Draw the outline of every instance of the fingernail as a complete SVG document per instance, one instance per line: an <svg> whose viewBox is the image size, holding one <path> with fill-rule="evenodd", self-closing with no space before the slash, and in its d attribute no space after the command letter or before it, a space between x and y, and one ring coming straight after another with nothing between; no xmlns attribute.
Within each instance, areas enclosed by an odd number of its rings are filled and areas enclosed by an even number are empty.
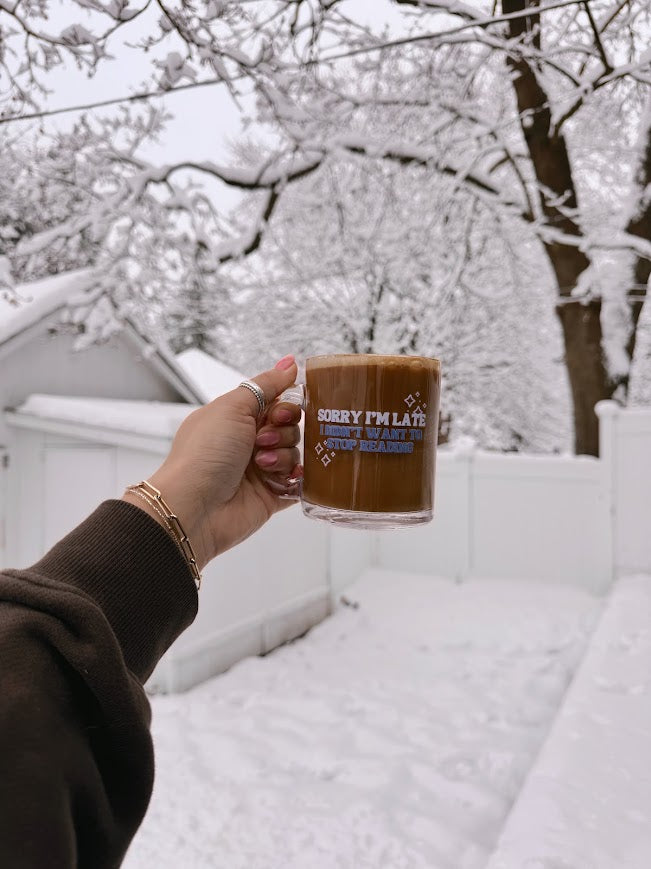
<svg viewBox="0 0 651 869"><path fill-rule="evenodd" d="M286 409L278 409L274 414L274 420L278 423L286 423L290 422L292 418L292 412Z"/></svg>
<svg viewBox="0 0 651 869"><path fill-rule="evenodd" d="M301 464L297 464L294 468L290 476L295 479L301 479L304 475L304 469Z"/></svg>
<svg viewBox="0 0 651 869"><path fill-rule="evenodd" d="M277 460L277 453L273 451L262 451L257 454L255 458L256 463L262 467L268 468L276 464Z"/></svg>
<svg viewBox="0 0 651 869"><path fill-rule="evenodd" d="M256 446L272 446L277 444L280 440L280 436L277 432L273 431L267 431L259 434L256 439Z"/></svg>
<svg viewBox="0 0 651 869"><path fill-rule="evenodd" d="M290 368L294 364L295 360L293 355L289 354L284 357L277 362L274 369L281 370L286 370Z"/></svg>

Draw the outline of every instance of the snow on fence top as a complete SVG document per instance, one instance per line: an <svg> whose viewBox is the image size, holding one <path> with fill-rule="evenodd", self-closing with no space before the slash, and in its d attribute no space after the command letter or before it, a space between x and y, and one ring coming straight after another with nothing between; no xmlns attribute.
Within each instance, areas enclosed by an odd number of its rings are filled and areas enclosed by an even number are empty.
<svg viewBox="0 0 651 869"><path fill-rule="evenodd" d="M172 437L185 417L197 407L191 404L140 400L127 400L32 394L17 410L18 414L105 428L111 430L156 437Z"/></svg>
<svg viewBox="0 0 651 869"><path fill-rule="evenodd" d="M216 397L237 387L241 381L245 379L245 375L226 365L203 351L196 348L190 348L183 351L176 356L176 361L205 402L211 401Z"/></svg>
<svg viewBox="0 0 651 869"><path fill-rule="evenodd" d="M75 295L93 288L97 280L97 274L91 269L78 269L16 286L12 297L16 302L0 296L0 345L27 329L40 320L45 318L70 301Z"/></svg>

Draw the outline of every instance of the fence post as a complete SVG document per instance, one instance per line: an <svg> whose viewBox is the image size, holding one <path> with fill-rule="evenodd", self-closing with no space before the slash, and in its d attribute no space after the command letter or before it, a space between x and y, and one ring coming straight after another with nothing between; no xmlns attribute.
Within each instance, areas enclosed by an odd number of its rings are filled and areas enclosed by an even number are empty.
<svg viewBox="0 0 651 869"><path fill-rule="evenodd" d="M463 498L463 549L459 567L455 575L456 582L464 582L472 573L474 562L474 532L473 523L474 507L473 503L474 497L474 490L473 467L476 450L476 446L473 438L466 438L455 447L455 460L460 463Z"/></svg>
<svg viewBox="0 0 651 869"><path fill-rule="evenodd" d="M618 571L617 524L618 520L617 501L618 490L616 453L618 432L618 418L622 407L616 402L609 399L596 403L595 409L599 422L599 460L601 465L603 485L608 506L610 538L610 563L611 582L616 578Z"/></svg>

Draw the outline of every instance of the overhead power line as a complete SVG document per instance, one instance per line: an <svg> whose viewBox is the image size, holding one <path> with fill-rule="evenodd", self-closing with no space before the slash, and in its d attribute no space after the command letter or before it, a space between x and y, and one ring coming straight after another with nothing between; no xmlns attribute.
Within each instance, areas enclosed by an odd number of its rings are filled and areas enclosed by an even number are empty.
<svg viewBox="0 0 651 869"><path fill-rule="evenodd" d="M571 6L586 6L591 0L558 0L558 2L537 6L529 6L525 10L498 16L474 19L450 29L414 35L348 50L344 52L310 60L302 64L291 64L295 68L302 66L313 66L362 54L413 43L439 39L476 27L484 28L497 23L534 16L544 12ZM22 121L35 120L68 113L83 111L124 103L141 101L156 97L162 97L177 92L223 83L225 79L217 78L198 82L192 82L165 90L148 91L110 99L52 109L46 109L26 114L0 117L0 125ZM427 5L422 8L427 12Z"/></svg>
<svg viewBox="0 0 651 869"><path fill-rule="evenodd" d="M74 112L89 110L127 102L136 102L155 97L163 97L172 93L223 83L223 79L217 78L198 82L193 82L165 90L158 90L138 93L95 102L39 111L21 115L0 117L0 125L15 122L33 120Z"/></svg>

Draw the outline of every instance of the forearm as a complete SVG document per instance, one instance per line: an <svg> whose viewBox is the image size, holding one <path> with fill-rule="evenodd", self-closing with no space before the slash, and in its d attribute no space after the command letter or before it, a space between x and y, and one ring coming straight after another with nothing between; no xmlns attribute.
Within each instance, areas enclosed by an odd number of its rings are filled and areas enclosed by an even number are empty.
<svg viewBox="0 0 651 869"><path fill-rule="evenodd" d="M148 705L142 686L167 648L192 620L198 607L192 556L187 560L159 512L136 495L126 493L123 499L103 503L97 511L28 570L0 573L0 826L0 865L33 869L116 869L143 816L151 793L153 764ZM169 503L195 553L199 570L212 558L249 536L286 504L266 484L269 474L285 480L297 464L300 408L274 404L265 417L259 446L277 446L254 456L262 409L294 382L297 368L291 356L257 378L255 389L238 388L191 413L177 431L169 455L150 480Z"/></svg>
<svg viewBox="0 0 651 869"><path fill-rule="evenodd" d="M198 604L196 589L189 569L180 551L169 535L141 510L121 500L105 502L87 519L56 545L24 574L35 584L41 580L55 584L58 590L75 592L70 617L77 618L80 595L87 596L108 622L128 669L142 681L146 680L164 652L195 617ZM53 606L59 595L46 594L48 606Z"/></svg>
<svg viewBox="0 0 651 869"><path fill-rule="evenodd" d="M148 703L141 684L170 643L193 619L198 599L190 572L174 542L142 510L116 500L106 503L30 569L0 573L0 746L0 866L40 867L116 867L143 817L151 792L153 769Z"/></svg>

